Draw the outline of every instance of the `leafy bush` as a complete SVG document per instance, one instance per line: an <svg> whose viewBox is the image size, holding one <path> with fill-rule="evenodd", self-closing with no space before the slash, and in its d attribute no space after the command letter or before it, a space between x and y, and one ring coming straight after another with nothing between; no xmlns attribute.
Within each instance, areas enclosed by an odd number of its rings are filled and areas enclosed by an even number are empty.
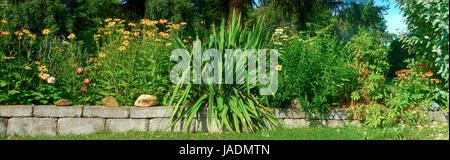
<svg viewBox="0 0 450 160"><path fill-rule="evenodd" d="M71 34L66 42L66 38L49 37L52 31L48 29L43 30L41 35L34 34L24 28L23 30L15 31L14 34L3 34L7 31L2 31L2 35L0 41L8 50L0 50L1 61L0 78L0 87L1 91L0 104L49 104L59 99L64 98L75 100L78 99L79 92L77 85L81 84L86 74L76 74L76 66L85 66L88 59L86 51L81 42L75 41L75 35Z"/></svg>
<svg viewBox="0 0 450 160"><path fill-rule="evenodd" d="M358 77L357 82L357 89L351 93L352 100L357 103L360 102L364 103L368 103L374 101L379 101L382 99L384 90L385 89L383 85L385 80L384 73L389 66L386 55L389 50L387 46L383 44L381 40L376 39L375 32L362 31L350 39L349 43L346 45L346 49L350 52L353 58L352 67L356 68L356 73Z"/></svg>
<svg viewBox="0 0 450 160"><path fill-rule="evenodd" d="M231 73L234 75L242 69L245 75L243 84L203 84L188 84L184 85L181 80L179 81L168 105L176 104L174 111L170 119L172 123L167 127L170 128L182 119L187 119L185 126L189 126L193 119L206 111L209 113L208 122L210 128L214 123L220 131L226 131L239 132L244 131L249 132L270 127L280 127L284 123L277 119L270 109L262 105L262 100L267 96L262 96L258 95L258 89L263 85L249 83L248 75L257 73L245 70L248 64L236 60L236 65L241 64L241 68L237 68ZM235 49L239 48L244 51L247 49L261 49L266 48L267 44L266 39L268 34L263 30L261 20L250 31L241 26L240 21L240 16L236 18L235 13L228 27L224 19L217 33L214 26L211 30L211 34L201 46L205 48L213 48L218 49L226 58L228 53L224 49ZM193 69L189 68L183 75L190 74ZM195 47L191 53L195 52L202 48ZM225 71L225 65L221 65L221 70ZM208 63L205 62L202 65L204 69ZM202 77L206 75L203 71ZM177 101L174 100L178 97Z"/></svg>
<svg viewBox="0 0 450 160"><path fill-rule="evenodd" d="M99 103L100 97L111 96L115 96L119 103L130 106L134 104L134 100L141 94L152 94L162 99L165 94L169 94L170 83L169 74L171 67L169 54L172 46L172 34L176 34L185 24L175 24L166 20L153 21L148 19L142 19L140 24L128 23L120 19L105 19L103 27L99 29L99 34L94 36L98 43L98 54L93 63L94 71L90 75L92 85L86 86L88 91L86 96L82 101Z"/></svg>
<svg viewBox="0 0 450 160"><path fill-rule="evenodd" d="M283 68L280 72L282 85L281 94L280 92L275 95L283 101L288 101L299 97L301 107L308 113L327 113L331 105L336 105L343 104L350 99L349 95L354 87L352 82L356 78L353 73L353 68L349 64L351 58L347 55L343 44L337 41L334 37L326 36L319 36L308 39L303 39L295 38L292 42L285 45L287 48L281 51L281 64Z"/></svg>
<svg viewBox="0 0 450 160"><path fill-rule="evenodd" d="M405 43L406 49L414 56L416 60L422 60L432 62L434 62L434 66L437 70L437 74L439 74L444 84L440 91L441 94L448 96L449 88L449 1L435 0L421 0L417 1L401 0L397 0L400 8L405 15L409 33L402 36L401 41Z"/></svg>

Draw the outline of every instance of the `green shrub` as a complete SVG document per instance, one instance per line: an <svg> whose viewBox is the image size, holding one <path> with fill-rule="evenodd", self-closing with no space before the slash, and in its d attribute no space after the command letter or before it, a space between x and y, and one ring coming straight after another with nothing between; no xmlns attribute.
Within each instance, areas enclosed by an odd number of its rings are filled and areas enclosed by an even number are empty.
<svg viewBox="0 0 450 160"><path fill-rule="evenodd" d="M354 76L353 69L349 64L350 58L344 49L344 45L337 41L334 37L326 36L318 36L306 40L297 38L285 45L287 48L281 51L281 60L282 70L280 71L282 86L276 96L285 102L299 97L300 106L308 113L318 113L322 114L328 112L330 105L341 105L349 101L349 96L354 86L353 82L356 77Z"/></svg>
<svg viewBox="0 0 450 160"><path fill-rule="evenodd" d="M74 100L78 99L79 92L77 85L81 84L86 74L76 74L76 66L81 67L87 65L88 57L86 51L81 42L74 41L75 35L71 36L69 41L64 38L50 37L51 30L45 29L39 37L28 30L23 30L15 31L14 34L0 36L0 41L4 42L8 42L7 45L10 50L0 50L1 61L0 78L0 104L50 104L57 100L64 98Z"/></svg>
<svg viewBox="0 0 450 160"><path fill-rule="evenodd" d="M358 76L357 83L357 89L351 93L352 100L356 103L363 103L367 104L373 101L375 102L379 102L382 100L385 87L384 88L384 83L385 79L384 74L385 70L387 70L389 66L386 55L389 49L382 41L376 38L375 32L362 31L350 39L349 43L347 43L346 48L353 58L352 65L356 70L356 75Z"/></svg>
<svg viewBox="0 0 450 160"><path fill-rule="evenodd" d="M92 103L99 103L102 98L108 96L114 96L121 105L132 106L137 97L143 94L152 94L160 99L164 99L164 95L169 94L170 85L169 72L171 68L170 57L170 49L173 47L172 42L173 36L185 25L175 24L166 20L153 21L148 19L143 19L140 24L128 23L120 19L105 19L103 27L99 29L99 34L94 36L98 41L98 54L92 63L93 71L90 75L91 81L87 87L86 97L81 100Z"/></svg>
<svg viewBox="0 0 450 160"><path fill-rule="evenodd" d="M412 56L414 56L416 61L419 60L433 62L433 66L441 77L442 83L444 84L440 90L440 94L448 97L449 87L449 1L435 0L423 0L419 1L397 0L399 7L404 14L408 28L408 33L401 36L401 41L404 43L406 48Z"/></svg>

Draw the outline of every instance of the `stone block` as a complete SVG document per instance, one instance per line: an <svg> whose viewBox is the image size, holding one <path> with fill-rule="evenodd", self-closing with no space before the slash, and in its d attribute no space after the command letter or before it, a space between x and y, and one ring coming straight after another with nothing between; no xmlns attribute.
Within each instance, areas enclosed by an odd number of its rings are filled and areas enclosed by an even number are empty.
<svg viewBox="0 0 450 160"><path fill-rule="evenodd" d="M347 111L345 110L340 109L338 110L332 110L332 112L326 115L325 118L325 119L330 120L345 120L347 115Z"/></svg>
<svg viewBox="0 0 450 160"><path fill-rule="evenodd" d="M290 128L295 128L308 127L310 125L310 121L309 123L306 119L285 119L283 120L286 125L288 125L285 127Z"/></svg>
<svg viewBox="0 0 450 160"><path fill-rule="evenodd" d="M129 116L129 108L127 107L113 107L95 106L85 106L84 108L83 106L83 111L82 115L83 117L96 118L128 118Z"/></svg>
<svg viewBox="0 0 450 160"><path fill-rule="evenodd" d="M432 111L428 112L429 119L433 121L440 122L450 123L449 122L449 116L448 112L436 111Z"/></svg>
<svg viewBox="0 0 450 160"><path fill-rule="evenodd" d="M309 124L309 126L318 126L323 127L327 126L327 121L325 120L308 120Z"/></svg>
<svg viewBox="0 0 450 160"><path fill-rule="evenodd" d="M159 106L157 107L130 107L130 118L170 118L171 115L173 111L173 107L167 108L167 106Z"/></svg>
<svg viewBox="0 0 450 160"><path fill-rule="evenodd" d="M328 127L333 127L331 128L339 127L343 127L345 124L343 120L327 120L326 123Z"/></svg>
<svg viewBox="0 0 450 160"><path fill-rule="evenodd" d="M0 117L31 117L32 115L33 110L33 106L31 105L3 105L5 106L0 106Z"/></svg>
<svg viewBox="0 0 450 160"><path fill-rule="evenodd" d="M148 130L148 126L149 120L147 119L107 119L106 122L106 126L108 130L115 132L138 131L146 131Z"/></svg>
<svg viewBox="0 0 450 160"><path fill-rule="evenodd" d="M5 118L0 118L0 137L2 137L6 135L7 127L7 119Z"/></svg>
<svg viewBox="0 0 450 160"><path fill-rule="evenodd" d="M63 106L45 105L34 106L33 116L36 117L56 117L60 118L63 117L70 118L77 117L81 117L83 106Z"/></svg>
<svg viewBox="0 0 450 160"><path fill-rule="evenodd" d="M220 131L219 127L216 122L216 120L213 120L210 126L209 123L209 122L207 117L201 117L197 119L195 119L196 125L196 131L206 131L212 133L216 133ZM224 127L224 131L226 131L225 125Z"/></svg>
<svg viewBox="0 0 450 160"><path fill-rule="evenodd" d="M306 117L306 113L301 111L300 109L296 108L282 108L284 109L275 108L274 111L275 116L276 116L281 119L305 119Z"/></svg>
<svg viewBox="0 0 450 160"><path fill-rule="evenodd" d="M58 134L64 135L69 134L79 135L80 134L91 134L97 132L103 131L105 128L105 120L101 118L61 118L59 119L58 120Z"/></svg>
<svg viewBox="0 0 450 160"><path fill-rule="evenodd" d="M7 135L15 135L19 136L32 135L48 135L52 136L56 135L57 125L57 119L55 118L39 118L31 117L29 118L11 118L8 120L7 131Z"/></svg>
<svg viewBox="0 0 450 160"><path fill-rule="evenodd" d="M188 131L195 131L195 120L191 121L190 125L188 126L185 125L185 121L181 121L176 123L175 125L170 128L166 129L166 128L169 124L169 118L154 118L149 120L149 131L160 131L179 132L184 132L186 129L187 126Z"/></svg>

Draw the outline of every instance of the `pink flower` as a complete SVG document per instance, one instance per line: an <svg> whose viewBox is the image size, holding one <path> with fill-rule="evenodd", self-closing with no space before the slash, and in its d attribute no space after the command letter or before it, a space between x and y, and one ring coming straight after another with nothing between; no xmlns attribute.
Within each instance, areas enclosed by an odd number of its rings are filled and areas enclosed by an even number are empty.
<svg viewBox="0 0 450 160"><path fill-rule="evenodd" d="M56 81L55 77L49 77L47 80L47 82L51 84L56 82Z"/></svg>
<svg viewBox="0 0 450 160"><path fill-rule="evenodd" d="M84 70L80 67L78 67L76 70L77 73L79 74Z"/></svg>
<svg viewBox="0 0 450 160"><path fill-rule="evenodd" d="M87 86L83 86L81 89L82 93L83 92L87 90Z"/></svg>

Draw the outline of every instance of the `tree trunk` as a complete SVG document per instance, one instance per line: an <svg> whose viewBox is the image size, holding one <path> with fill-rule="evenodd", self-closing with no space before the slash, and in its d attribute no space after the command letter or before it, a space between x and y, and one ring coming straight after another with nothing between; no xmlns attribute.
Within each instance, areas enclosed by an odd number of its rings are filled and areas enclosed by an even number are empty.
<svg viewBox="0 0 450 160"><path fill-rule="evenodd" d="M229 0L228 3L229 12L228 15L228 23L229 25L231 21L233 16L233 11L236 11L237 18L240 14L241 16L241 18L240 23L243 24L244 22L242 15L242 14L244 11L243 7L244 5L244 0Z"/></svg>

